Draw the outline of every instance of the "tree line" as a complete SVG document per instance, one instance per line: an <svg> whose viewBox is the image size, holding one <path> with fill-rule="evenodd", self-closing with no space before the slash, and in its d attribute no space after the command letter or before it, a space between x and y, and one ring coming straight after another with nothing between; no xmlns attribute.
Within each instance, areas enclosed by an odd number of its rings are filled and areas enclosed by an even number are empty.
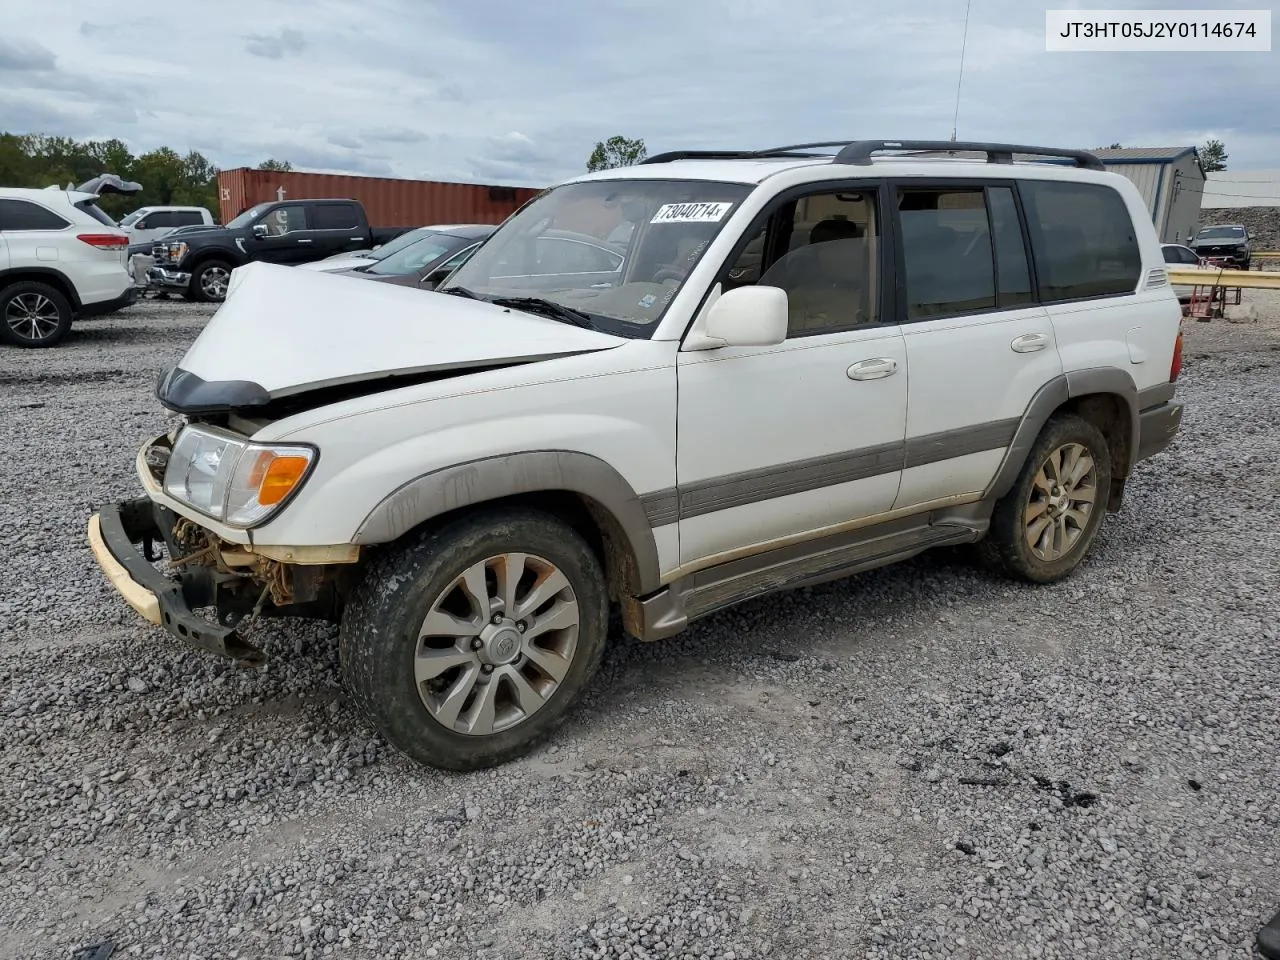
<svg viewBox="0 0 1280 960"><path fill-rule="evenodd" d="M138 207L158 205L201 206L218 215L219 203L216 166L198 151L191 150L184 155L169 147L162 147L136 156L120 139L78 141L68 137L0 132L0 186L39 188L77 186L105 172L142 185L142 191L132 194L105 194L98 206L117 220ZM292 170L288 162L271 159L259 165L261 169Z"/></svg>

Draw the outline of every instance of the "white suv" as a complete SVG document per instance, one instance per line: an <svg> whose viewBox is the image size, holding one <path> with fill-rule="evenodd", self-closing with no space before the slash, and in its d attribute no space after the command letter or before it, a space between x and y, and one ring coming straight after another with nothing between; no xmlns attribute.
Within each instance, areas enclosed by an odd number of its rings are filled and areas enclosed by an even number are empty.
<svg viewBox="0 0 1280 960"><path fill-rule="evenodd" d="M187 424L146 444L136 458L145 497L104 507L88 525L95 556L126 600L146 618L193 645L253 663L263 656L235 628L244 617L270 613L340 619L340 663L351 693L390 742L420 763L460 770L520 756L560 721L598 669L613 609L629 635L649 642L674 635L698 617L751 597L885 565L938 545L974 543L996 568L1033 583L1060 580L1080 565L1137 462L1168 446L1183 413L1173 397L1181 362L1180 314L1147 209L1134 186L1087 153L982 144L865 141L733 154L680 153L578 178L545 192L514 215L434 294L256 263L236 270L227 300L156 393ZM546 262L536 240L552 229L605 239L630 222L621 265ZM166 574L151 563L159 543L183 562ZM902 151L976 151L980 159L901 156ZM1046 154L1058 162L1014 162L1021 155Z"/></svg>
<svg viewBox="0 0 1280 960"><path fill-rule="evenodd" d="M128 235L96 206L96 195L58 189L4 189L0 189L0 342L22 347L52 347L65 338L74 319L107 313L131 303L138 294L127 266Z"/></svg>

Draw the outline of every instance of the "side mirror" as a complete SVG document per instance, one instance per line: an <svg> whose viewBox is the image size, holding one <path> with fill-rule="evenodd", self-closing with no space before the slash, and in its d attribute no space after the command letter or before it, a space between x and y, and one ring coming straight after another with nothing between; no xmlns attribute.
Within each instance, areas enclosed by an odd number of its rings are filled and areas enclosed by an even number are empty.
<svg viewBox="0 0 1280 960"><path fill-rule="evenodd" d="M705 325L705 332L708 337L723 341L725 346L767 346L782 343L786 339L789 320L789 307L787 293L779 287L757 285L740 287L726 292L711 306Z"/></svg>
<svg viewBox="0 0 1280 960"><path fill-rule="evenodd" d="M252 233L255 238L261 239L267 237L269 233L269 227L265 224L259 223L252 226Z"/></svg>

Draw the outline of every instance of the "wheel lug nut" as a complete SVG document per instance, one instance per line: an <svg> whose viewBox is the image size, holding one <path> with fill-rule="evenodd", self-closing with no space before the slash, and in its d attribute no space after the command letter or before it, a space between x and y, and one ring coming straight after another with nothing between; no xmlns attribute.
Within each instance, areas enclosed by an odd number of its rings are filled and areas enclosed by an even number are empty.
<svg viewBox="0 0 1280 960"><path fill-rule="evenodd" d="M524 621L520 621L522 622L517 623L517 629L520 633L524 633L527 629L527 625Z"/></svg>
<svg viewBox="0 0 1280 960"><path fill-rule="evenodd" d="M471 640L471 650L478 650L482 648L483 644L482 640L478 637Z"/></svg>
<svg viewBox="0 0 1280 960"><path fill-rule="evenodd" d="M495 668L491 665L485 664L482 668L482 672L485 674L491 674Z"/></svg>
<svg viewBox="0 0 1280 960"><path fill-rule="evenodd" d="M501 625L503 618L501 614L494 614L491 622L495 625Z"/></svg>

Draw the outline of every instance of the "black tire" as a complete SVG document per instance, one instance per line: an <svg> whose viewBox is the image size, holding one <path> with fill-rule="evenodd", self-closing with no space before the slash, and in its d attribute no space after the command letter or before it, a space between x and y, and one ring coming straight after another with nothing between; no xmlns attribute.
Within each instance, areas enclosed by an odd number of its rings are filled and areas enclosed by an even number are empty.
<svg viewBox="0 0 1280 960"><path fill-rule="evenodd" d="M354 701L389 743L416 763L462 772L500 765L528 753L558 727L597 673L606 644L609 607L604 577L595 554L579 534L553 516L532 510L503 509L475 513L421 534L375 558L344 611L340 631L339 652L342 674ZM414 674L421 628L437 599L445 596L464 571L489 558L508 553L525 553L550 561L566 577L579 613L576 644L563 677L539 707L511 726L482 736L448 728L428 709ZM458 674L443 673L437 695L462 688L466 667L457 667ZM522 669L518 661L492 674L495 691L512 690L498 675L502 670L535 669L528 661ZM488 688L466 682L466 689L477 691Z"/></svg>
<svg viewBox="0 0 1280 960"><path fill-rule="evenodd" d="M197 264L192 273L189 290L192 299L200 302L219 303L225 301L226 291L226 284L234 267L228 262L218 259L210 259ZM223 275L222 284L215 283L215 279L219 273Z"/></svg>
<svg viewBox="0 0 1280 960"><path fill-rule="evenodd" d="M72 326L74 311L66 296L50 285L33 281L21 281L0 289L0 342L23 348L43 348L55 346L65 339ZM38 319L31 319L33 311Z"/></svg>
<svg viewBox="0 0 1280 960"><path fill-rule="evenodd" d="M1111 455L1105 438L1098 427L1074 414L1059 414L1050 419L1041 432L1012 488L996 505L988 534L978 545L980 557L992 568L1014 578L1041 584L1062 580L1074 572L1087 554L1105 517L1111 478ZM1055 502L1036 486L1037 475L1052 453L1070 445L1083 446L1093 460L1093 468L1080 479L1082 493L1087 482L1091 481L1094 499L1083 526L1069 522L1072 516L1067 515L1064 524L1079 532L1072 544L1057 557L1038 555L1029 538L1031 532L1029 510L1045 505L1045 513L1050 515L1059 510L1060 498ZM1036 497L1036 507L1032 507L1033 489Z"/></svg>

